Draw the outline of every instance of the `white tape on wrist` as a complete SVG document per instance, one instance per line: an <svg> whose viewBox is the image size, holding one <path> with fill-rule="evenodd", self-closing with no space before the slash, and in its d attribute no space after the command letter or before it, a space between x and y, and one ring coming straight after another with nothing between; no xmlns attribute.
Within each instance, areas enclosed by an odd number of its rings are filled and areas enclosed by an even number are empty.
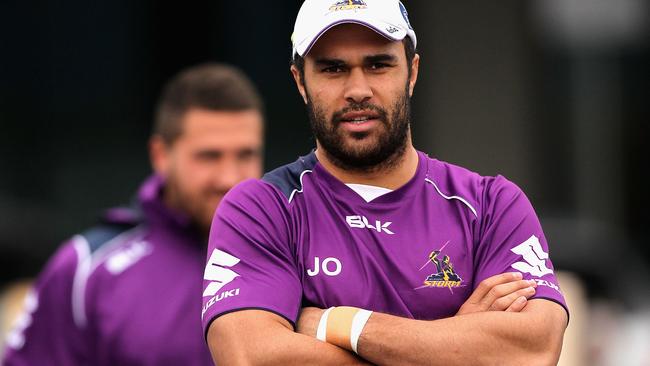
<svg viewBox="0 0 650 366"><path fill-rule="evenodd" d="M320 319L319 324L317 330L316 338L321 341L326 342L327 327L327 323L329 315L329 314L334 307L330 307L324 311Z"/></svg>
<svg viewBox="0 0 650 366"><path fill-rule="evenodd" d="M352 350L357 354L357 346L359 338L368 320L372 313L373 312L368 310L360 309L355 315L352 321L352 325L350 333L350 341Z"/></svg>

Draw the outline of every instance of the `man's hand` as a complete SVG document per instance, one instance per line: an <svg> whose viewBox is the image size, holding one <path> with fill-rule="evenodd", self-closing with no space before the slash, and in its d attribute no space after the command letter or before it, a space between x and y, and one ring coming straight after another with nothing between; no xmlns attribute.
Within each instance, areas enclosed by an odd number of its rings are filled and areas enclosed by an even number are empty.
<svg viewBox="0 0 650 366"><path fill-rule="evenodd" d="M530 280L522 280L522 274L519 272L507 272L490 277L482 281L472 294L461 307L456 315L460 315L479 312L490 311L496 311L519 312L524 308L529 298L535 294L536 281Z"/></svg>
<svg viewBox="0 0 650 366"><path fill-rule="evenodd" d="M324 310L316 307L305 307L301 309L301 313L297 322L295 332L315 338L316 338L317 330L320 320Z"/></svg>

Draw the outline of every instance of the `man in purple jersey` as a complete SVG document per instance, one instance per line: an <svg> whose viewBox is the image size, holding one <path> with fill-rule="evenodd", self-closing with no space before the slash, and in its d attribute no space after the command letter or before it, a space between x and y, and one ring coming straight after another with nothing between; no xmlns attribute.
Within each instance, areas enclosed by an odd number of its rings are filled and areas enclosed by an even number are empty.
<svg viewBox="0 0 650 366"><path fill-rule="evenodd" d="M214 211L227 191L243 179L262 176L262 102L248 78L235 68L219 64L205 64L183 71L168 83L158 104L155 128L150 143L150 157L155 174L143 182L133 207L110 209L98 225L73 237L58 250L40 275L26 302L26 311L9 337L5 366L38 365L207 365L213 364L202 336L199 314L200 303L196 295L201 289L201 278L209 229Z"/></svg>
<svg viewBox="0 0 650 366"><path fill-rule="evenodd" d="M519 188L501 176L484 177L460 167L431 158L411 146L410 101L418 75L420 60L415 51L416 35L399 0L306 0L298 13L292 39L294 60L291 70L307 109L317 148L295 162L266 174L261 180L247 180L230 191L218 209L211 230L204 280L202 319L209 346L216 364L310 364L463 365L554 364L558 359L568 315L549 257L546 239L532 206Z"/></svg>

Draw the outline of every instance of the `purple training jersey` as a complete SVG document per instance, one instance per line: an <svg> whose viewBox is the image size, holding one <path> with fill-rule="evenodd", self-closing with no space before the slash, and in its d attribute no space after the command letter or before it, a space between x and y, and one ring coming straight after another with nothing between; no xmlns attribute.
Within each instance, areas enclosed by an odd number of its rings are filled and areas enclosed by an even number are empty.
<svg viewBox="0 0 650 366"><path fill-rule="evenodd" d="M302 306L329 307L347 305L415 319L436 319L453 316L481 281L496 274L511 271L521 271L526 279L534 279L538 285L534 298L549 299L567 308L548 256L548 246L538 219L529 201L519 188L503 177L484 177L459 167L433 159L420 152L417 172L409 182L398 189L367 202L353 190L327 172L312 153L291 164L267 173L262 180L248 180L231 190L219 207L213 222L205 271L202 318L205 333L213 320L222 314L243 309L263 309L280 315L295 324Z"/></svg>
<svg viewBox="0 0 650 366"><path fill-rule="evenodd" d="M7 340L6 366L39 365L212 365L211 357L203 339L199 315L200 303L196 295L201 291L201 277L205 256L205 244L187 218L171 211L162 203L161 195L163 186L160 178L152 177L140 188L138 209L115 209L110 211L103 222L66 242L51 259L40 275L26 302L26 311Z"/></svg>

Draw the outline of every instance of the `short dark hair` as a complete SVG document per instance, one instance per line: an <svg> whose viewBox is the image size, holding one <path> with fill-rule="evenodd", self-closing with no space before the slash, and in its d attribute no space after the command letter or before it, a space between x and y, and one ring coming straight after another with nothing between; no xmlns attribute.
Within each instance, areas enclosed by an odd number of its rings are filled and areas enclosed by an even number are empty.
<svg viewBox="0 0 650 366"><path fill-rule="evenodd" d="M412 39L409 37L404 37L403 41L407 63L408 71L408 76L410 80L411 74L411 68L414 57L417 52L414 46ZM295 66L299 73L301 81L304 83L304 66L305 62L303 57L297 54L296 53L290 63Z"/></svg>
<svg viewBox="0 0 650 366"><path fill-rule="evenodd" d="M166 83L157 104L153 134L158 135L168 144L172 144L182 133L182 120L185 113L192 108L204 109L218 111L235 111L256 110L263 113L263 103L255 87L248 77L240 70L234 66L217 63L206 63L183 70Z"/></svg>

